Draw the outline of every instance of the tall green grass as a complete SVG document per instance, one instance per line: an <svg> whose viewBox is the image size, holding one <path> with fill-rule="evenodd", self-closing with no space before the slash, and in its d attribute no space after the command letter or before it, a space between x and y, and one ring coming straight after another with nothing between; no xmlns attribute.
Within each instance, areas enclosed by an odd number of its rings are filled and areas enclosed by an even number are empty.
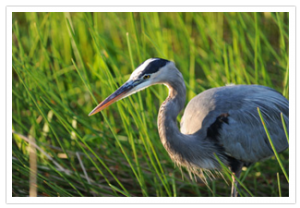
<svg viewBox="0 0 300 208"><path fill-rule="evenodd" d="M175 167L160 142L157 130L156 121L159 107L168 94L166 87L157 85L114 104L102 112L92 117L88 117L89 112L98 104L128 79L133 69L146 59L152 57L159 57L173 60L184 76L188 91L187 102L193 97L204 90L230 83L239 84L259 84L273 87L288 98L289 87L288 82L288 26L289 18L288 13L116 13L13 13L12 49L13 75L13 109L13 140L12 159L13 173L12 180L13 196L30 196L29 189L35 185L29 183L30 176L37 176L37 196L230 196L230 187L221 177L209 182L208 187L200 181L191 181L186 171ZM240 179L243 188L239 192L241 196L289 196L289 186L280 166L288 172L288 150L279 155L281 166L274 157L244 169ZM37 172L30 168L34 160L30 160L30 148L36 148Z"/></svg>

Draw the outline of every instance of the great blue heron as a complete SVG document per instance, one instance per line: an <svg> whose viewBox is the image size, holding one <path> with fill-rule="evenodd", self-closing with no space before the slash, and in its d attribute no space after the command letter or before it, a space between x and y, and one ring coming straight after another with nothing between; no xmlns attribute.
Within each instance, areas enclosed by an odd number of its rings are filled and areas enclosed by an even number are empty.
<svg viewBox="0 0 300 208"><path fill-rule="evenodd" d="M160 107L157 121L159 134L162 143L172 160L180 166L185 166L189 171L202 170L218 170L222 168L215 156L215 153L223 164L229 166L235 177L239 177L243 166L248 165L269 157L273 155L273 152L258 114L257 107L259 107L262 113L274 145L277 151L281 152L287 148L288 144L282 125L280 114L282 112L287 129L289 129L289 104L288 100L275 90L264 86L254 85L237 85L214 88L205 91L199 94L188 103L181 121L181 131L178 130L176 119L178 114L184 107L186 96L186 89L182 75L173 62L164 59L156 58L152 58L145 61L140 65L136 69L131 75L128 81L91 111L90 116L95 114L117 101L154 84L165 84L169 89L169 94L167 98ZM231 196L237 196L236 186L239 184L233 175L232 180Z"/></svg>

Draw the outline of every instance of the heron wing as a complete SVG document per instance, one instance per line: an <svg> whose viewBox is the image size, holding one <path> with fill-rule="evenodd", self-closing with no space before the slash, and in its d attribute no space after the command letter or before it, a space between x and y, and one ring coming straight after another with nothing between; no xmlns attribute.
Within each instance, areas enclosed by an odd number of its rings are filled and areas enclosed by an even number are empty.
<svg viewBox="0 0 300 208"><path fill-rule="evenodd" d="M257 107L260 108L273 143L277 151L280 152L286 149L288 145L282 125L280 114L282 111L287 129L289 126L289 105L288 100L283 97L280 93L270 88L257 85L236 85L210 89L198 95L191 100L187 106L183 115L181 125L181 132L185 134L199 134L199 139L209 139L214 142L223 147L225 154L245 162L254 162L272 156L273 152L270 145L263 126L257 111Z"/></svg>

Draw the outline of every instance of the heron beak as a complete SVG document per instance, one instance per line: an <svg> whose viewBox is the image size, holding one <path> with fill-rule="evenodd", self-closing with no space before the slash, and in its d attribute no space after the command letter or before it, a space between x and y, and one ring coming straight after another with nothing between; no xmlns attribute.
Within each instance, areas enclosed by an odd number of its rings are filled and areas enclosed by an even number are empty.
<svg viewBox="0 0 300 208"><path fill-rule="evenodd" d="M124 84L112 94L99 104L89 113L89 116L91 116L99 112L112 104L117 101L121 99L126 97L131 94L130 92L137 84L137 83L131 80L129 81L128 81Z"/></svg>

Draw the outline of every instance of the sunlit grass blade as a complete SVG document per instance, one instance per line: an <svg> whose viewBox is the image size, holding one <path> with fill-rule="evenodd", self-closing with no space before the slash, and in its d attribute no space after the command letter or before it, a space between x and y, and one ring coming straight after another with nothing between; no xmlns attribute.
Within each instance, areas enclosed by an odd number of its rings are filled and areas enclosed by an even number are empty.
<svg viewBox="0 0 300 208"><path fill-rule="evenodd" d="M281 192L281 187L280 180L279 173L277 173L277 181L278 187L279 197L282 197Z"/></svg>
<svg viewBox="0 0 300 208"><path fill-rule="evenodd" d="M283 116L282 112L280 115L281 115L281 119L283 128L286 136L287 141L289 144L289 137L286 126Z"/></svg>
<svg viewBox="0 0 300 208"><path fill-rule="evenodd" d="M283 85L283 89L282 93L284 97L285 96L287 98L289 98L289 93L288 95L289 89L289 63L288 63L286 68L284 81Z"/></svg>
<svg viewBox="0 0 300 208"><path fill-rule="evenodd" d="M128 48L129 53L130 61L132 68L133 71L135 68L135 67L132 54L131 46L130 42L129 33L126 33L126 36Z"/></svg>
<svg viewBox="0 0 300 208"><path fill-rule="evenodd" d="M125 196L130 197L131 195L127 193L126 193L118 188L114 186L111 184L108 185L113 189L117 191Z"/></svg>

